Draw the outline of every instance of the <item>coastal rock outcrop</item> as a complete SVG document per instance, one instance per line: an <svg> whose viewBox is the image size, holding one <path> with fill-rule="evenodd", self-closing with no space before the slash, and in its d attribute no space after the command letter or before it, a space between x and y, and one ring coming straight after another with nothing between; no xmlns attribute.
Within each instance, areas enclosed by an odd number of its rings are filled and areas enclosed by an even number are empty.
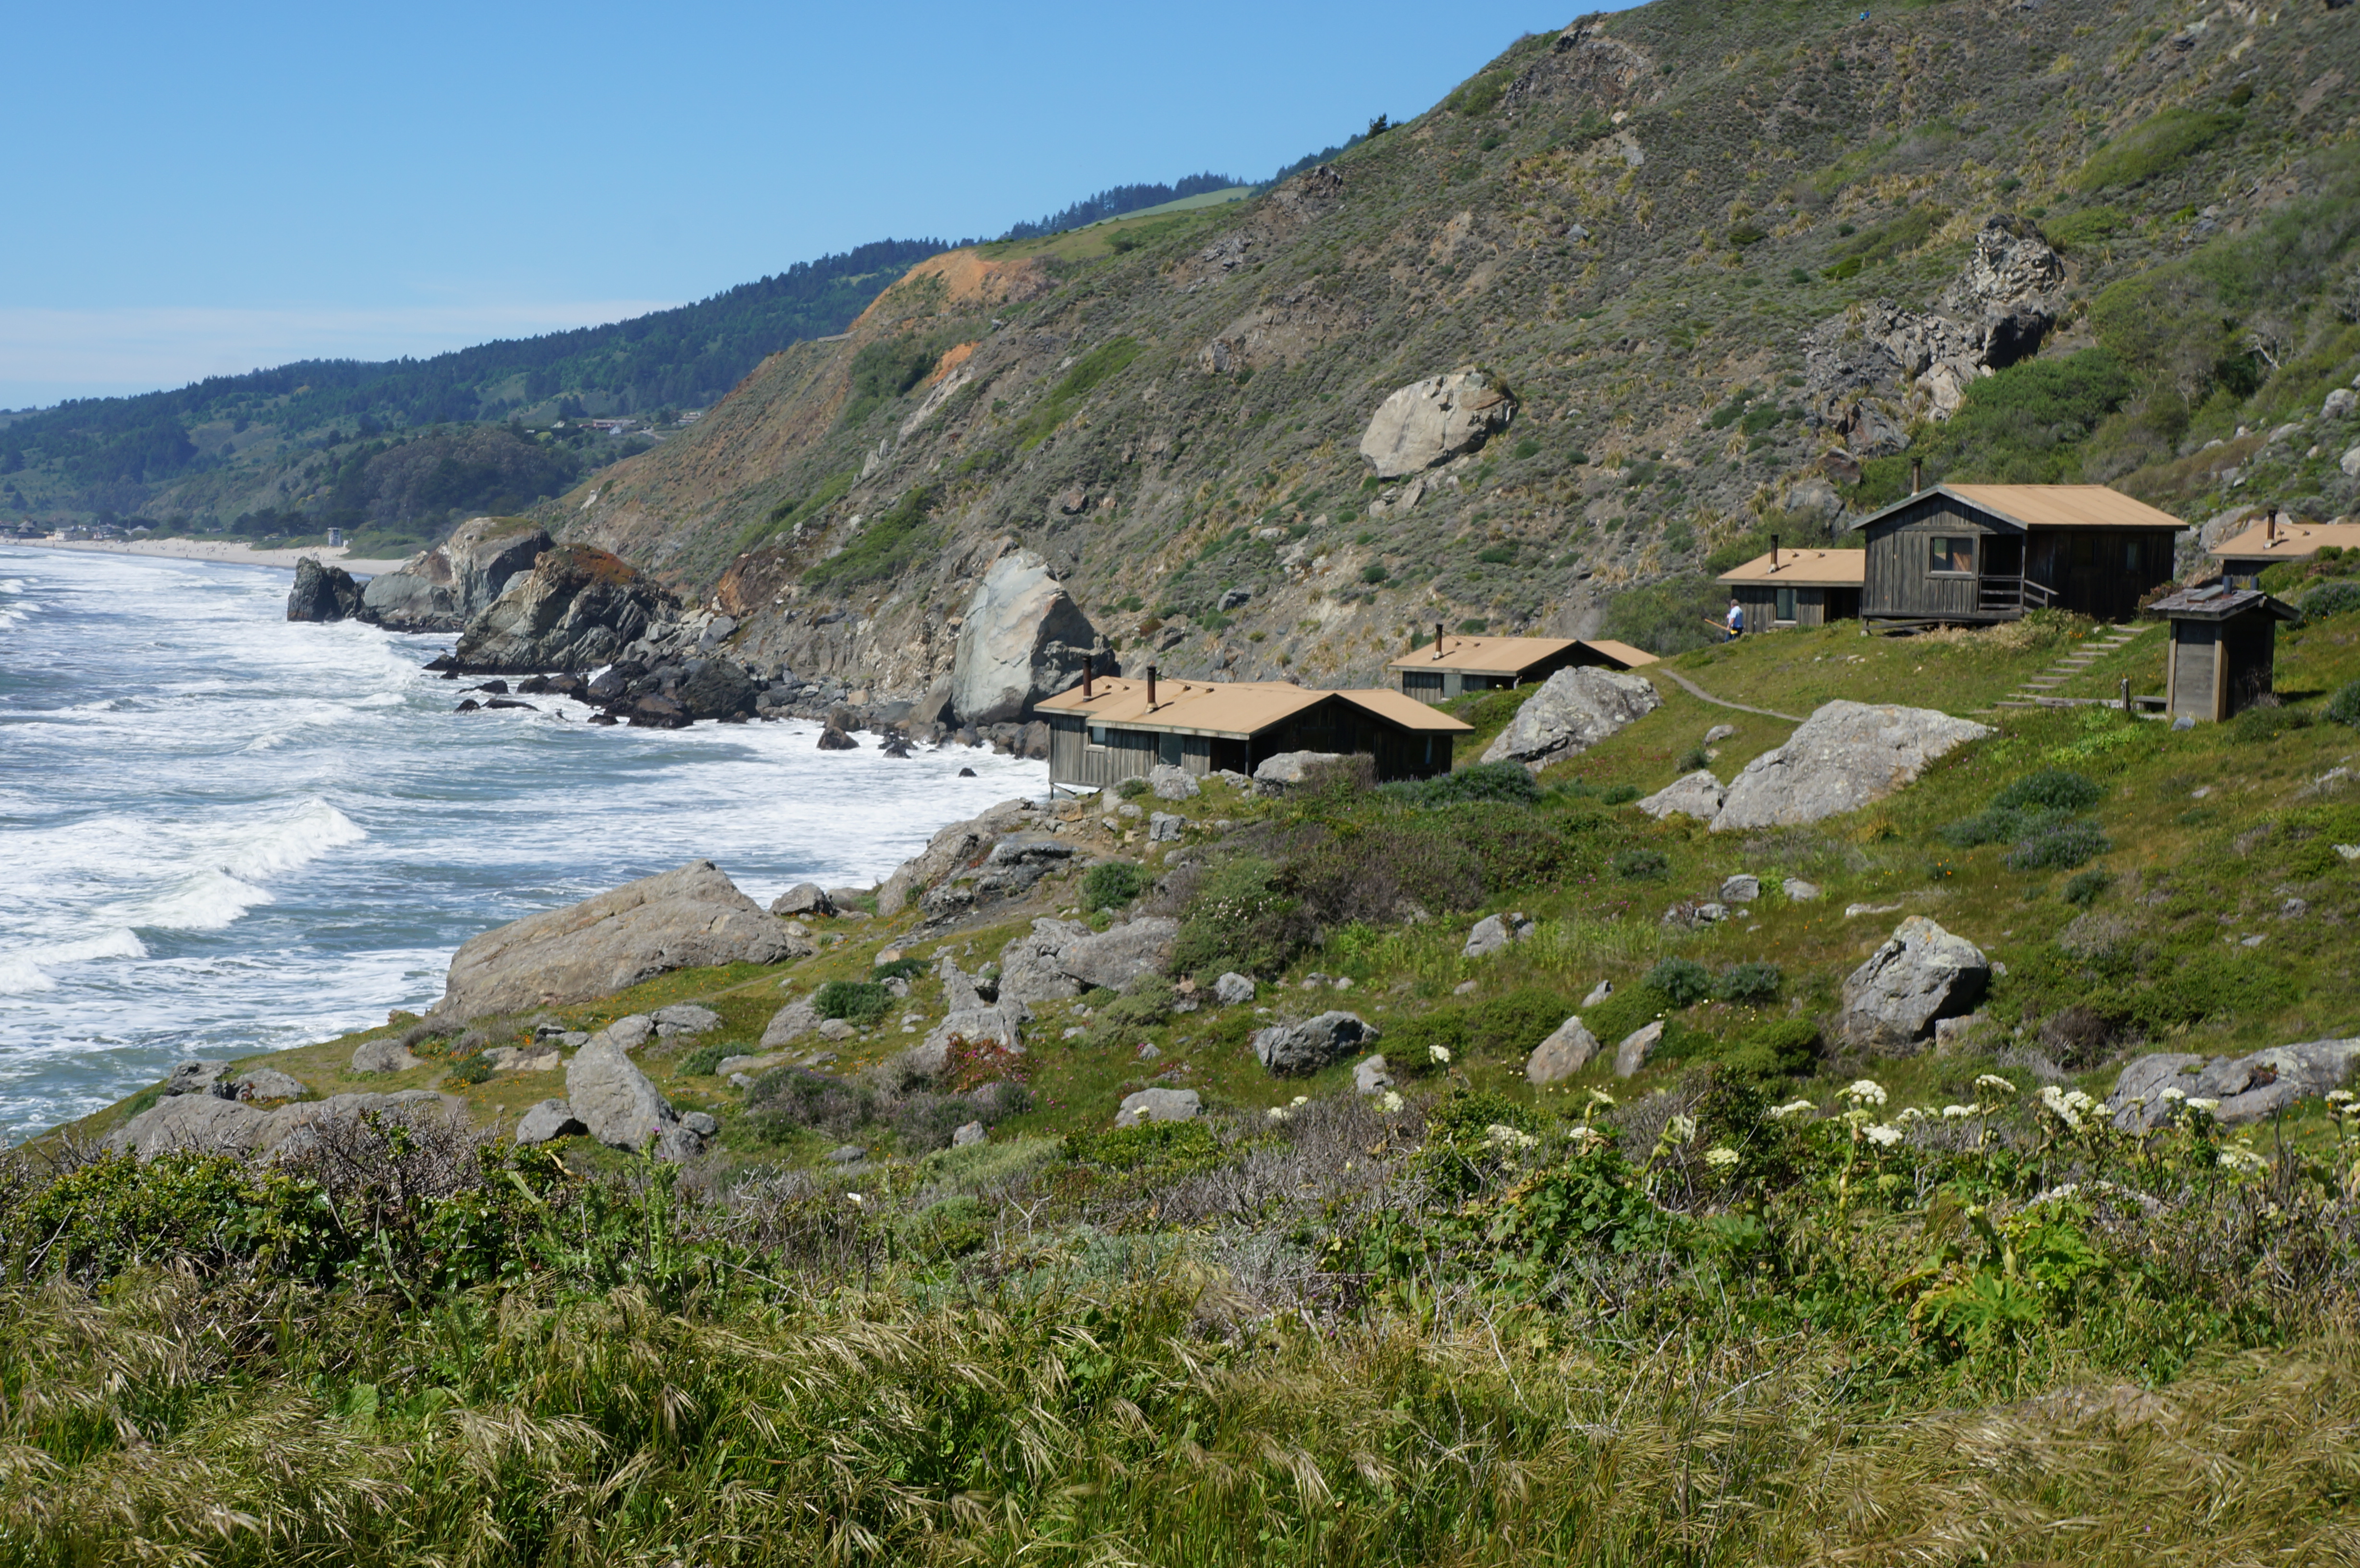
<svg viewBox="0 0 2360 1568"><path fill-rule="evenodd" d="M1851 1044L1878 1055L1910 1055L1931 1041L1937 1021L1970 1014L1985 995L1992 976L1990 962L1973 943L1949 931L1926 916L1911 916L1898 925L1890 938L1848 977L1842 989L1841 1030Z"/></svg>
<svg viewBox="0 0 2360 1568"><path fill-rule="evenodd" d="M537 914L478 935L463 945L452 960L444 996L434 1010L438 1020L458 1022L482 1015L571 1003L606 996L672 969L739 963L773 964L789 954L796 940L784 922L767 914L711 862L699 860L563 908Z"/></svg>
<svg viewBox="0 0 2360 1568"><path fill-rule="evenodd" d="M1482 762L1516 761L1534 770L1586 750L1661 705L1662 699L1646 677L1587 666L1557 670L1520 706L1509 725L1482 754Z"/></svg>
<svg viewBox="0 0 2360 1568"><path fill-rule="evenodd" d="M1583 1070L1597 1055L1601 1045L1578 1015L1569 1017L1532 1051L1525 1065L1525 1074L1529 1083L1538 1086L1559 1082Z"/></svg>
<svg viewBox="0 0 2360 1568"><path fill-rule="evenodd" d="M1330 1011L1297 1023L1274 1025L1254 1032L1251 1041L1257 1058L1267 1070L1276 1075L1295 1075L1316 1072L1380 1039L1379 1031L1352 1012Z"/></svg>
<svg viewBox="0 0 2360 1568"><path fill-rule="evenodd" d="M974 818L947 825L934 835L923 852L905 862L885 881L878 894L877 914L889 919L929 891L940 887L963 871L978 868L1004 836L1032 823L1037 815L1032 802L1024 799L1002 801Z"/></svg>
<svg viewBox="0 0 2360 1568"><path fill-rule="evenodd" d="M1926 766L1962 744L1994 734L1988 727L1934 710L1836 701L1819 707L1781 746L1750 761L1729 787L1723 805L1710 824L1713 832L1806 824L1854 810L1886 796L1915 780Z"/></svg>
<svg viewBox="0 0 2360 1568"><path fill-rule="evenodd" d="M1683 814L1710 824L1718 815L1725 803L1728 790L1710 770L1701 769L1683 776L1663 789L1634 802L1639 810L1658 820L1675 814Z"/></svg>
<svg viewBox="0 0 2360 1568"><path fill-rule="evenodd" d="M470 621L451 659L451 667L470 673L525 673L545 670L580 670L612 659L659 618L676 611L673 596L620 558L591 546L574 544L546 550L531 570Z"/></svg>
<svg viewBox="0 0 2360 1568"><path fill-rule="evenodd" d="M290 622L334 622L353 617L362 610L362 586L344 567L324 565L315 558L306 556L298 561L285 616Z"/></svg>
<svg viewBox="0 0 2360 1568"><path fill-rule="evenodd" d="M458 631L497 600L515 577L529 572L553 542L542 528L519 518L486 517L463 522L444 542L409 559L398 571L375 576L362 592L362 617L394 629L415 631Z"/></svg>
<svg viewBox="0 0 2360 1568"><path fill-rule="evenodd" d="M1098 934L1084 924L1043 917L1034 920L1031 931L1011 941L1001 950L999 996L1003 1002L1043 1002L1069 998L1087 987L1119 989L1144 975L1162 972L1168 964L1178 921L1162 917L1142 917Z"/></svg>
<svg viewBox="0 0 2360 1568"><path fill-rule="evenodd" d="M1512 422L1516 404L1508 389L1481 370L1469 369L1426 378L1394 390L1376 409L1360 442L1359 450L1372 464L1379 478L1405 476L1480 446L1491 434Z"/></svg>
<svg viewBox="0 0 2360 1568"><path fill-rule="evenodd" d="M696 1152L702 1145L695 1133L683 1127L670 1103L614 1040L601 1032L582 1047L566 1065L566 1105L573 1118L579 1121L590 1135L609 1147L631 1150L644 1149L652 1138L661 1157L676 1160Z"/></svg>
<svg viewBox="0 0 2360 1568"><path fill-rule="evenodd" d="M298 1135L322 1122L372 1112L405 1119L420 1116L459 1117L464 1112L458 1097L422 1089L387 1094L355 1093L288 1104L269 1109L209 1094L169 1095L115 1128L106 1140L109 1149L147 1159L173 1150L228 1154L251 1160L282 1153Z"/></svg>
<svg viewBox="0 0 2360 1568"><path fill-rule="evenodd" d="M956 643L950 700L957 719L969 724L985 725L1017 720L1036 702L1065 689L1079 679L1085 659L1093 659L1099 674L1114 673L1114 659L1090 622L1035 552L1019 550L995 560L971 594Z"/></svg>

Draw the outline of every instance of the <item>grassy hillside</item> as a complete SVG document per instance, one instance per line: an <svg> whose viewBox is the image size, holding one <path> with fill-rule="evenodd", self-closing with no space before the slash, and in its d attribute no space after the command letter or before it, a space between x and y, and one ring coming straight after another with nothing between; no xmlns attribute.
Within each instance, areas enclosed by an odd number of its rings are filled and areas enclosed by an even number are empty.
<svg viewBox="0 0 2360 1568"><path fill-rule="evenodd" d="M575 1027L688 998L723 1016L717 1032L641 1056L674 1104L721 1118L716 1151L686 1173L575 1139L544 1151L365 1126L268 1172L185 1155L137 1169L79 1144L151 1095L44 1141L0 1179L0 1289L16 1332L0 1341L1 1516L27 1562L202 1553L205 1561L523 1562L582 1555L739 1562L1000 1560L1090 1552L1149 1563L1869 1562L2148 1563L2177 1551L2335 1563L2360 1541L2347 1443L2360 1257L2360 1117L2310 1100L2262 1128L2219 1129L2197 1107L2147 1141L2114 1133L2092 1108L2126 1057L2155 1048L2212 1054L2353 1031L2360 994L2345 957L2360 873L2333 845L2360 840L2360 608L2317 616L2281 641L2278 706L2186 732L2103 708L1990 709L1990 699L2092 629L2067 620L1903 642L1791 632L1669 660L1665 706L1538 780L1461 768L1458 804L1349 780L1276 802L1207 789L1161 859L1098 801L1070 830L1104 863L1144 869L1050 881L1037 904L931 932L898 920L825 921L818 956L781 967L685 972L556 1016ZM1715 835L1628 803L1701 761L1727 779L1790 728L1678 691L1673 670L1720 699L1802 710L1827 695L1934 700L1994 725L1887 800L1808 828ZM1256 1004L1187 1011L1163 983L1037 1007L1021 1059L958 1058L945 1082L914 1083L891 1062L943 1010L934 956L979 969L1039 910L1133 898L1180 916L1179 969L1257 973ZM1831 1043L1840 985L1905 913L1928 913L2001 963L1985 1023L1949 1048L1879 1060ZM714 1074L784 999L910 971L911 986L816 1074L780 1070L738 1091ZM558 1080L458 1070L529 1019L435 1040L399 1016L384 1029L264 1059L329 1093L358 1040L403 1031L430 1060L389 1085L453 1088L501 1127ZM1278 1079L1253 1061L1251 1029L1340 1007L1373 1021L1395 1085L1356 1095L1349 1064ZM2012 785L2078 779L2074 852L2026 865L2060 824L1970 832ZM1520 1072L1535 1041L1577 1010L1608 1048L1584 1073L1538 1090ZM1111 1133L1115 1099L1151 1083L1197 1089L1205 1120ZM1659 920L1743 870L1766 892L1719 925ZM1461 954L1476 915L1517 909L1535 933L1492 958ZM1612 1073L1615 1040L1656 1018L1665 1040L1633 1079ZM1513 711L1505 692L1466 704L1480 733ZM946 1149L955 1124L981 1114L989 1141ZM987 1109L960 1092L986 1080L1020 1083Z"/></svg>
<svg viewBox="0 0 2360 1568"><path fill-rule="evenodd" d="M945 260L885 296L842 344L775 361L738 393L745 415L635 461L550 510L554 521L733 601L748 653L917 691L949 656L907 657L963 593L977 550L1011 536L1048 557L1106 630L1179 672L1366 681L1414 627L1438 618L1693 645L1706 561L1737 541L1805 540L1893 495L1920 457L1933 478L2111 481L2193 521L2270 503L2325 517L2353 506L2349 423L2318 417L2324 392L2360 373L2353 291L2360 192L2341 82L2360 79L2360 44L2340 15L2314 5L2211 19L2152 0L2107 11L1937 4L1856 10L1665 1L1519 42L1438 105L1245 204ZM1953 418L1890 399L1900 447L1842 462L1808 343L1840 343L1878 310L1939 309L1988 220L2045 235L2062 256L2061 318L2034 357L1972 383ZM1517 395L1514 425L1424 487L1375 484L1356 443L1381 399L1415 378L1480 364ZM856 526L920 491L945 549L884 588L803 579ZM818 637L796 585L869 621L858 636ZM852 390L876 354L911 366L878 397ZM1122 368L1075 386L1094 354L1120 354ZM1242 611L1215 608L1231 588L1254 592Z"/></svg>

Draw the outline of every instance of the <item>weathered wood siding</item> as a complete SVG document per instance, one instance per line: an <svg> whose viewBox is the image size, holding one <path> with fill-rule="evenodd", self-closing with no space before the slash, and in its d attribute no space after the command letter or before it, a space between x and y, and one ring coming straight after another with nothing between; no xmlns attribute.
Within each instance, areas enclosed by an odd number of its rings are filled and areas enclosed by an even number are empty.
<svg viewBox="0 0 2360 1568"><path fill-rule="evenodd" d="M1375 760L1379 779L1423 778L1451 770L1450 735L1412 732L1333 698L1284 724L1248 739L1107 727L1105 746L1089 744L1087 723L1079 714L1049 717L1051 780L1056 785L1105 788L1130 778L1145 776L1160 762L1169 762L1200 777L1220 769L1248 774L1270 757L1293 750L1368 754Z"/></svg>
<svg viewBox="0 0 2360 1568"><path fill-rule="evenodd" d="M1741 583L1732 590L1744 611L1746 631L1750 633L1788 627L1817 627L1842 615L1831 613L1828 601L1835 597L1847 602L1852 597L1852 591L1805 586L1793 589L1795 613L1790 620L1781 620L1776 614L1777 585L1766 583Z"/></svg>
<svg viewBox="0 0 2360 1568"><path fill-rule="evenodd" d="M2212 622L2180 619L2172 623L2171 664L2169 676L2168 708L2174 716L2187 714L2208 721L2216 717L2214 677L2219 627Z"/></svg>
<svg viewBox="0 0 2360 1568"><path fill-rule="evenodd" d="M1980 580L1988 553L1988 540L1995 531L2014 532L1944 495L1934 492L1874 524L1868 531L1861 614L1872 616L1913 619L1981 619ZM1974 538L1976 573L1936 576L1931 572L1931 539L1955 536Z"/></svg>
<svg viewBox="0 0 2360 1568"><path fill-rule="evenodd" d="M1401 689L1404 694L1431 704L1445 701L1445 677L1442 671L1434 670L1403 670Z"/></svg>
<svg viewBox="0 0 2360 1568"><path fill-rule="evenodd" d="M2223 704L2224 718L2246 708L2272 691L2276 622L2273 616L2257 610L2236 615L2225 624L2223 665L2228 682Z"/></svg>
<svg viewBox="0 0 2360 1568"><path fill-rule="evenodd" d="M2140 599L2171 578L2174 552L2173 532L2160 528L2035 529L2028 541L2028 571L2033 579L2054 592L2056 606L2106 621L2126 621L2136 616Z"/></svg>

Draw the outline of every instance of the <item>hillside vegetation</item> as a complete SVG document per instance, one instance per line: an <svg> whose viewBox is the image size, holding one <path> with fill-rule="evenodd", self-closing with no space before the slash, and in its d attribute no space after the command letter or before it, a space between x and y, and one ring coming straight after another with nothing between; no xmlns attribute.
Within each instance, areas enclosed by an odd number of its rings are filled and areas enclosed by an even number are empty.
<svg viewBox="0 0 2360 1568"><path fill-rule="evenodd" d="M1706 560L1732 542L1810 541L1898 494L1918 458L1931 479L2112 482L2195 523L2270 504L2324 518L2351 509L2355 483L2338 464L2360 432L2319 414L2325 393L2360 374L2360 175L2345 84L2360 76L2349 18L2320 5L2220 11L2142 0L2109 11L1949 2L1874 9L1662 1L1520 41L1439 104L1245 203L939 257L884 295L839 345L804 345L765 366L694 437L633 461L548 513L561 526L723 596L749 656L914 693L949 661L941 621L958 612L979 561L1010 539L1043 553L1107 632L1175 672L1364 681L1422 624L1612 633L1667 649L1692 645ZM1916 396L1874 394L1873 440L1831 422L1852 394L1816 366L1891 310L1936 310L1994 220L2045 240L2063 259L2058 320L2033 356L1972 382L1948 420ZM1356 445L1378 403L1409 381L1475 365L1518 398L1512 428L1417 484L1377 485ZM924 486L945 545L921 570L863 589L803 581L809 568L913 486ZM853 387L881 344L913 368L890 397ZM1126 366L1078 390L1074 367L1120 343Z"/></svg>

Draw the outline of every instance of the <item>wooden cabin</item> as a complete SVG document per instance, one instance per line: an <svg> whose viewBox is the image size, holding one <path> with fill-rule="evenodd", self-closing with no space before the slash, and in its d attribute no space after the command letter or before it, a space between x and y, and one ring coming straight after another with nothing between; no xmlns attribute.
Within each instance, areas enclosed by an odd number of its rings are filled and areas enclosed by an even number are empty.
<svg viewBox="0 0 2360 1568"><path fill-rule="evenodd" d="M1746 632L1819 626L1858 616L1867 552L1858 550L1781 549L1774 536L1772 550L1726 572L1717 579L1743 606Z"/></svg>
<svg viewBox="0 0 2360 1568"><path fill-rule="evenodd" d="M1604 639L1448 636L1438 624L1434 643L1410 651L1386 667L1398 679L1403 694L1431 704L1467 694L1513 688L1543 681L1561 669L1583 666L1605 666L1626 670L1657 662L1655 656L1623 643Z"/></svg>
<svg viewBox="0 0 2360 1568"><path fill-rule="evenodd" d="M1378 780L1425 778L1452 770L1452 738L1472 727L1390 690L1310 690L1285 682L1218 682L1161 680L1152 667L1143 678L1092 678L1035 706L1050 728L1051 782L1061 787L1106 787L1168 763L1199 776L1224 770L1248 775L1273 755L1299 751L1368 755L1374 760Z"/></svg>
<svg viewBox="0 0 2360 1568"><path fill-rule="evenodd" d="M2234 587L2255 588L2261 573L2270 566L2287 561L2310 561L2324 548L2360 552L2360 522L2315 523L2283 520L2273 511L2211 551L2220 562L2222 581Z"/></svg>
<svg viewBox="0 0 2360 1568"><path fill-rule="evenodd" d="M2222 583L2184 591L2157 602L2150 610L2166 617L2169 625L2165 708L2169 715L2223 722L2272 691L2276 624L2301 618L2296 608L2257 590Z"/></svg>
<svg viewBox="0 0 2360 1568"><path fill-rule="evenodd" d="M2016 619L2033 608L2054 607L2113 622L2132 618L2144 596L2173 577L2175 536L2185 527L2177 518L2103 485L1939 485L1919 491L1854 525L1867 538L1861 611L1863 620L1926 624L1988 624Z"/></svg>

